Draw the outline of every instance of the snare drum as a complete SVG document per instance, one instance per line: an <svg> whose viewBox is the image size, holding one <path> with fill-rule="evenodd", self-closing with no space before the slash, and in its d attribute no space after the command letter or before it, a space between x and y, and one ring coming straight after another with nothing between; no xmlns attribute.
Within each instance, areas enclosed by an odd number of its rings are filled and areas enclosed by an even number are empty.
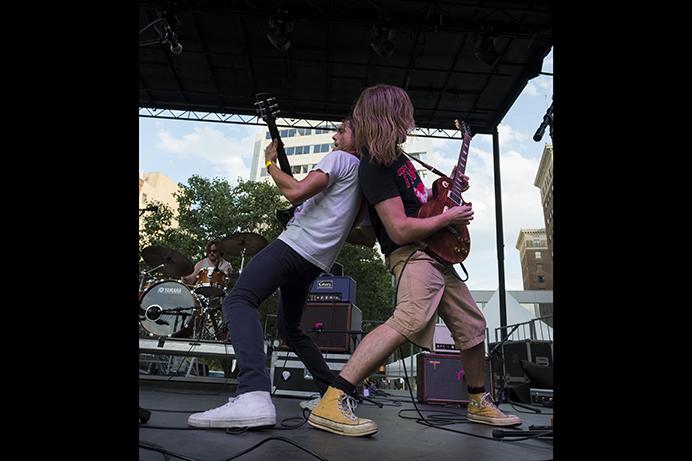
<svg viewBox="0 0 692 461"><path fill-rule="evenodd" d="M223 296L226 283L226 277L224 273L214 267L206 267L201 269L197 276L197 279L195 285L195 292L203 296L214 297Z"/></svg>
<svg viewBox="0 0 692 461"><path fill-rule="evenodd" d="M170 336L184 328L186 318L200 307L198 302L193 293L182 283L170 280L157 282L144 291L139 304L139 317L141 326L152 334L158 336Z"/></svg>

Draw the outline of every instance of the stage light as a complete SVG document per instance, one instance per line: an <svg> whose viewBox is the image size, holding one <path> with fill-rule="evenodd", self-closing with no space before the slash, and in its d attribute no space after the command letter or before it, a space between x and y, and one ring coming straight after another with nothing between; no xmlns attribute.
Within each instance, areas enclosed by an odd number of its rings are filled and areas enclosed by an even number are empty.
<svg viewBox="0 0 692 461"><path fill-rule="evenodd" d="M474 56L481 62L489 66L493 66L501 55L495 50L495 38L484 32L483 32L476 35L473 46L474 46Z"/></svg>
<svg viewBox="0 0 692 461"><path fill-rule="evenodd" d="M266 36L270 43L279 51L287 51L291 45L290 33L292 33L294 29L294 23L288 16L286 10L280 10L269 18L269 28Z"/></svg>
<svg viewBox="0 0 692 461"><path fill-rule="evenodd" d="M383 23L374 24L371 30L371 39L370 46L377 55L383 57L388 57L392 55L394 51L394 45L393 40L395 33L394 29Z"/></svg>

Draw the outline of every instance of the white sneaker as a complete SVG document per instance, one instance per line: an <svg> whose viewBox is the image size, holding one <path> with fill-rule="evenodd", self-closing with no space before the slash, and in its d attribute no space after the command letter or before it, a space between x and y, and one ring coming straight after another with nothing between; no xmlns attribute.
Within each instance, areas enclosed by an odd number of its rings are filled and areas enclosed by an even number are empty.
<svg viewBox="0 0 692 461"><path fill-rule="evenodd" d="M204 412L191 414L188 419L188 424L195 427L214 428L245 427L253 427L273 425L276 423L276 411L269 392L263 391L255 391L242 394L236 397L231 397L227 403L219 407Z"/></svg>
<svg viewBox="0 0 692 461"><path fill-rule="evenodd" d="M310 400L302 401L299 403L300 407L304 409L309 409L311 412L317 404L321 401L321 397L319 396Z"/></svg>

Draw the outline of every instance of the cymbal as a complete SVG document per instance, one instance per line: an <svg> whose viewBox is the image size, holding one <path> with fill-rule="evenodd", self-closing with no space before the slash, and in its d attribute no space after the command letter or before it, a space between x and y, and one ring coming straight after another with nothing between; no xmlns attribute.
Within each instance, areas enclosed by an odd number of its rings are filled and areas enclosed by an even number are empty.
<svg viewBox="0 0 692 461"><path fill-rule="evenodd" d="M146 263L153 267L164 265L159 269L168 275L176 277L187 275L193 272L194 266L190 260L175 250L161 246L150 246L145 248L141 251L141 255Z"/></svg>
<svg viewBox="0 0 692 461"><path fill-rule="evenodd" d="M267 240L259 234L247 232L241 232L222 239L220 243L223 252L227 255L241 256L243 248L245 248L245 255L254 255L267 245Z"/></svg>

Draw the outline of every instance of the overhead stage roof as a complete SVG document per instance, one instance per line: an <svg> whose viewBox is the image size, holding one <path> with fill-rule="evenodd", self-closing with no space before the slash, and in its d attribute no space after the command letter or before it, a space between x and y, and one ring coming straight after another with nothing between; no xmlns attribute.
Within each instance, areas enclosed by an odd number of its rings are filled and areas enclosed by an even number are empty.
<svg viewBox="0 0 692 461"><path fill-rule="evenodd" d="M282 117L301 119L338 121L349 112L361 91L371 85L385 83L404 87L413 100L417 125L424 128L451 129L455 118L465 119L475 133L489 133L500 122L529 80L539 74L543 59L552 46L552 13L549 0L522 1L310 0L271 1L267 0L191 0L187 1L141 1L139 8L139 103L140 107L231 114L255 115L255 93L268 92L277 97ZM268 32L277 46L269 42ZM288 40L288 49L280 49Z"/></svg>

